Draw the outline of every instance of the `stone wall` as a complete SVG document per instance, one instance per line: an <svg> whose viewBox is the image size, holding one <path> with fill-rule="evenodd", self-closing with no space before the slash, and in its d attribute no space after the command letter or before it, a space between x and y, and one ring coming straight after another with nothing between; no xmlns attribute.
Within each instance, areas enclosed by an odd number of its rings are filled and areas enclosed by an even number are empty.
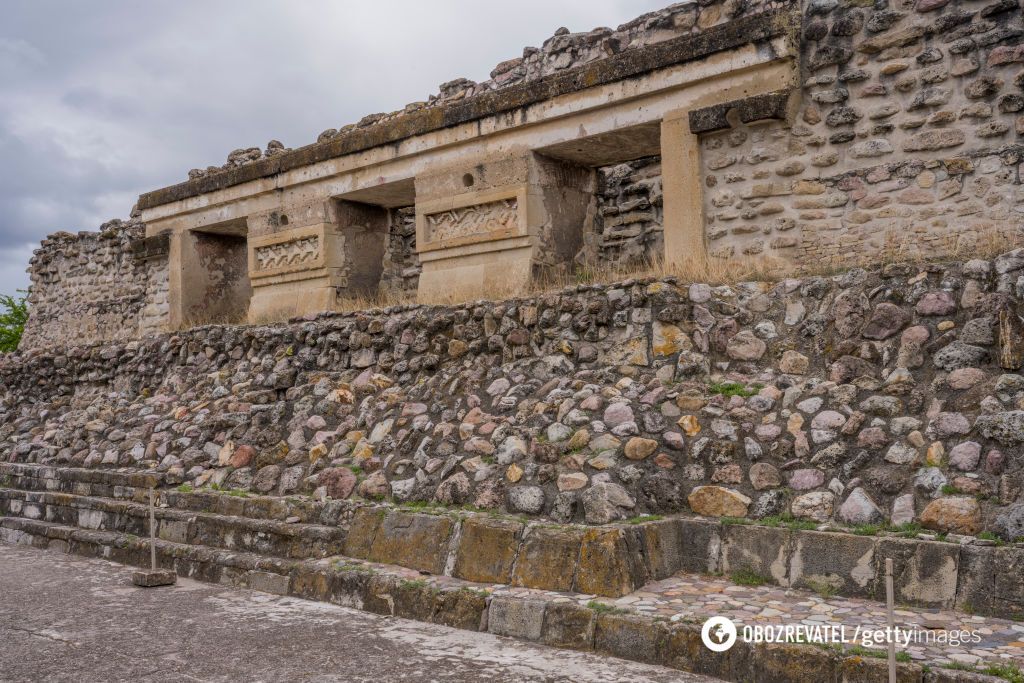
<svg viewBox="0 0 1024 683"><path fill-rule="evenodd" d="M710 254L720 258L770 257L792 267L813 268L871 262L879 258L920 258L972 252L978 245L1019 243L1024 236L1018 136L1024 131L1022 12L1016 0L926 0L868 4L816 1L805 3L801 42L803 79L802 102L793 125L781 122L736 127L702 136L707 234Z"/></svg>
<svg viewBox="0 0 1024 683"><path fill-rule="evenodd" d="M597 208L593 235L588 236L586 250L579 260L599 262L622 266L656 262L664 252L660 156L653 156L626 163L598 168Z"/></svg>
<svg viewBox="0 0 1024 683"><path fill-rule="evenodd" d="M383 270L380 283L380 290L383 297L397 298L415 296L421 269L416 251L415 207L405 207L389 210L389 230L385 247Z"/></svg>
<svg viewBox="0 0 1024 683"><path fill-rule="evenodd" d="M21 344L23 350L77 343L133 339L163 329L167 314L167 254L159 250L139 258L132 247L144 236L144 225L135 220L126 222L115 220L102 225L99 232L57 233L48 237L34 253L29 266L31 285L29 299L30 315Z"/></svg>
<svg viewBox="0 0 1024 683"><path fill-rule="evenodd" d="M822 277L718 286L652 280L573 288L527 299L446 307L408 306L272 326L236 327L210 326L136 341L13 355L0 359L0 459L88 467L159 468L172 480L283 495L297 493L473 506L596 524L638 515L690 511L705 515L754 518L785 517L834 526L920 523L936 532L974 534L989 529L1009 539L1024 535L1024 325L1024 249L995 258L915 268L901 264Z"/></svg>

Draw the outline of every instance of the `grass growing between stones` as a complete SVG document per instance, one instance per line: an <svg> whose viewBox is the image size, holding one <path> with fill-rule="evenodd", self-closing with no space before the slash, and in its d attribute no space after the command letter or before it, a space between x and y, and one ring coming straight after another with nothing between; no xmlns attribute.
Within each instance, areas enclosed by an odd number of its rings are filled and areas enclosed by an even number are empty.
<svg viewBox="0 0 1024 683"><path fill-rule="evenodd" d="M336 560L332 565L333 569L340 572L359 572L369 574L376 574L377 570L373 567L368 565L340 560Z"/></svg>
<svg viewBox="0 0 1024 683"><path fill-rule="evenodd" d="M764 386L756 383L749 386L736 382L711 382L708 386L708 391L713 394L719 394L728 397L738 396L743 397L748 397L756 395Z"/></svg>
<svg viewBox="0 0 1024 683"><path fill-rule="evenodd" d="M595 600L592 600L587 603L588 608L600 614L628 614L628 611L608 604L599 602Z"/></svg>
<svg viewBox="0 0 1024 683"><path fill-rule="evenodd" d="M760 524L773 528L778 527L785 527L794 530L817 530L818 524L809 520L801 520L794 518L790 513L784 513L780 515L769 516L760 520Z"/></svg>
<svg viewBox="0 0 1024 683"><path fill-rule="evenodd" d="M806 586L817 594L822 598L827 600L835 596L837 592L837 588L829 583L812 579L805 582Z"/></svg>
<svg viewBox="0 0 1024 683"><path fill-rule="evenodd" d="M175 489L181 493L190 493L194 491L193 485L187 484L182 484Z"/></svg>
<svg viewBox="0 0 1024 683"><path fill-rule="evenodd" d="M764 585L770 582L768 578L760 574L749 568L742 568L735 571L730 574L730 580L737 585L752 587L756 587Z"/></svg>
<svg viewBox="0 0 1024 683"><path fill-rule="evenodd" d="M993 542L996 546L1002 546L1006 543L998 536L994 533L990 531L983 531L977 534L976 538L983 540L989 541Z"/></svg>
<svg viewBox="0 0 1024 683"><path fill-rule="evenodd" d="M992 664L981 667L972 666L957 662L951 663L942 667L949 670L963 671L988 675L1008 681L1011 683L1024 683L1024 673L1017 665L1011 664Z"/></svg>
<svg viewBox="0 0 1024 683"><path fill-rule="evenodd" d="M846 650L846 654L855 656L859 656L880 659L887 659L888 655L886 650L867 648L855 645ZM897 652L894 657L898 662L907 663L912 661L910 654L906 652Z"/></svg>

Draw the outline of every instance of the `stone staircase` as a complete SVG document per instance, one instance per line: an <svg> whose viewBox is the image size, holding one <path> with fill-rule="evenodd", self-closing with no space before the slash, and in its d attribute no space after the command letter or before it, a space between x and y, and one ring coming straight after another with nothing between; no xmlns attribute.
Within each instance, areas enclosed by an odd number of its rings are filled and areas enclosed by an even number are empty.
<svg viewBox="0 0 1024 683"><path fill-rule="evenodd" d="M703 646L699 630L709 616L721 614L743 624L822 623L823 613L834 623L884 628L884 605L869 597L811 593L780 586L737 585L723 576L776 535L760 536L751 526L731 530L704 519L699 529L719 528L717 540L694 536L686 520L657 520L589 529L519 521L480 514L424 514L353 501L317 501L165 487L160 473L121 472L0 463L0 540L140 566L149 564L148 489L157 488L157 564L193 579L330 602L373 612L606 654L739 681L886 681L885 661L869 650L739 642L727 653L715 654ZM925 627L940 620L947 628L982 629L985 641L957 648L928 646L908 648L912 660L899 663L899 680L938 683L1000 680L966 668L1024 666L1024 623L957 612L955 600L943 605L900 608L900 620ZM707 558L697 560L693 545L724 545L714 563L718 576L695 573Z"/></svg>

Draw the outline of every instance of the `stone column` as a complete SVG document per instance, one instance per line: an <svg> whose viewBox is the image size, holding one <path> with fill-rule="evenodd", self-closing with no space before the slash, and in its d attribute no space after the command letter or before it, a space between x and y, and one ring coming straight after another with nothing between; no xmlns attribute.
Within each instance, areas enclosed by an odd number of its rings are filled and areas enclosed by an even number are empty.
<svg viewBox="0 0 1024 683"><path fill-rule="evenodd" d="M664 118L661 125L664 248L666 263L704 262L707 256L705 239L702 178L698 136L690 131L688 111L676 111Z"/></svg>

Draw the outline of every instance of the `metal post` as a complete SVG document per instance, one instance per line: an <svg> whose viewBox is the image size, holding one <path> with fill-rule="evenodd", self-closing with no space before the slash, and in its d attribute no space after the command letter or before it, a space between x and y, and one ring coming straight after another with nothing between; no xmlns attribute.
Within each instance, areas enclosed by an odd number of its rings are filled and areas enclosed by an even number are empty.
<svg viewBox="0 0 1024 683"><path fill-rule="evenodd" d="M154 499L155 493L153 487L150 490L150 567L153 571L157 571L157 513L154 504Z"/></svg>
<svg viewBox="0 0 1024 683"><path fill-rule="evenodd" d="M888 651L888 670L889 674L888 678L890 683L896 683L896 661L895 638L894 601L893 566L893 561L890 557L885 559L885 574L887 618L889 630L889 635L887 647Z"/></svg>

